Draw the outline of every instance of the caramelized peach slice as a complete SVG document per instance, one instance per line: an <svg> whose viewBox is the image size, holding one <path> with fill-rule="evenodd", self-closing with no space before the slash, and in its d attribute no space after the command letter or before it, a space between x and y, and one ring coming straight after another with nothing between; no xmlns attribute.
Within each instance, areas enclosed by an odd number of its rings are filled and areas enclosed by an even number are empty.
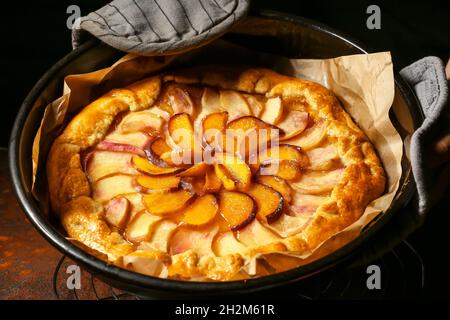
<svg viewBox="0 0 450 320"><path fill-rule="evenodd" d="M198 195L202 196L205 192L204 193L205 178L202 176L196 176L194 177L183 177L181 181L181 188L182 188Z"/></svg>
<svg viewBox="0 0 450 320"><path fill-rule="evenodd" d="M309 166L309 161L308 157L303 150L299 147L294 145L288 144L281 144L277 147L273 147L266 150L261 151L259 155L259 162L264 164L265 161L270 160L285 160L296 161L301 168Z"/></svg>
<svg viewBox="0 0 450 320"><path fill-rule="evenodd" d="M291 188L285 180L279 177L270 175L262 175L264 176L259 176L257 179L258 182L264 185L271 187L282 195L284 201L290 203L292 199L291 192L292 194L292 190Z"/></svg>
<svg viewBox="0 0 450 320"><path fill-rule="evenodd" d="M315 170L329 170L339 165L339 156L336 147L331 145L326 147L313 149L307 152L308 157L310 161L310 166L309 164L308 169Z"/></svg>
<svg viewBox="0 0 450 320"><path fill-rule="evenodd" d="M204 163L205 162L195 163L194 165L178 174L176 174L180 177L188 177L201 176L205 175L208 167L208 164Z"/></svg>
<svg viewBox="0 0 450 320"><path fill-rule="evenodd" d="M221 191L219 198L219 209L222 216L227 221L229 226L232 231L238 230L244 227L252 221L255 217L257 208L255 203L253 199L249 196L245 194L240 192L226 191Z"/></svg>
<svg viewBox="0 0 450 320"><path fill-rule="evenodd" d="M130 193L134 193L137 191L134 185L132 176L122 175L114 175L99 180L92 185L92 196L94 200L99 202L104 203L117 196Z"/></svg>
<svg viewBox="0 0 450 320"><path fill-rule="evenodd" d="M185 113L189 115L193 115L194 111L194 105L191 99L189 94L184 90L178 87L170 86L167 91L167 95L174 114Z"/></svg>
<svg viewBox="0 0 450 320"><path fill-rule="evenodd" d="M229 112L225 111L223 112L219 112L210 114L205 117L202 123L203 128L203 132L206 132L211 129L215 129L220 131L224 131L226 127L226 125L228 121L228 113Z"/></svg>
<svg viewBox="0 0 450 320"><path fill-rule="evenodd" d="M227 231L229 232L224 232L217 235L213 243L213 250L216 255L221 256L225 256L229 254L234 254L238 253L244 256L247 250L248 250L246 246L239 242L235 237L233 231Z"/></svg>
<svg viewBox="0 0 450 320"><path fill-rule="evenodd" d="M283 198L280 193L276 191L272 188L268 186L262 184L256 183L252 183L251 187L246 193L251 196L257 205L257 216L262 222L272 223L278 219L282 213L284 204L283 202Z"/></svg>
<svg viewBox="0 0 450 320"><path fill-rule="evenodd" d="M184 208L188 205L189 200L193 197L193 193L183 189L178 191L170 192L154 192L147 194L143 196L143 201L144 205L148 211L152 214L157 215L165 215L173 213Z"/></svg>
<svg viewBox="0 0 450 320"><path fill-rule="evenodd" d="M121 196L114 198L109 201L105 208L105 219L109 225L111 225L119 229L123 229L126 225L130 216L130 208L131 206L127 198Z"/></svg>
<svg viewBox="0 0 450 320"><path fill-rule="evenodd" d="M288 143L300 146L302 149L307 150L314 148L322 142L326 135L326 130L328 126L328 122L324 119L318 119L314 125L308 128L296 137L287 141Z"/></svg>
<svg viewBox="0 0 450 320"><path fill-rule="evenodd" d="M237 119L237 118L251 114L250 109L246 101L241 94L234 91L226 90L220 90L220 102L222 110L227 110L229 114L229 119L232 120Z"/></svg>
<svg viewBox="0 0 450 320"><path fill-rule="evenodd" d="M203 192L206 193L214 193L220 191L222 184L221 180L218 178L213 167L208 167L205 177L205 183L203 187Z"/></svg>
<svg viewBox="0 0 450 320"><path fill-rule="evenodd" d="M162 118L148 110L142 110L144 111L132 112L128 113L122 120L119 126L119 131L123 133L140 132L144 131L157 132L160 130L164 121Z"/></svg>
<svg viewBox="0 0 450 320"><path fill-rule="evenodd" d="M152 215L148 213L144 210L136 214L136 215L130 222L127 227L125 232L125 236L128 240L132 242L137 242L146 241L151 238L152 232L152 228L157 221L161 220L161 217Z"/></svg>
<svg viewBox="0 0 450 320"><path fill-rule="evenodd" d="M174 143L178 146L185 151L190 151L194 150L194 129L190 117L187 113L179 113L171 117L168 123L168 131Z"/></svg>
<svg viewBox="0 0 450 320"><path fill-rule="evenodd" d="M231 175L225 167L221 164L215 163L214 166L214 170L215 174L217 177L221 182L225 189L231 191L237 189L236 184Z"/></svg>
<svg viewBox="0 0 450 320"><path fill-rule="evenodd" d="M207 194L196 199L190 206L186 208L182 221L188 224L197 226L206 224L213 220L218 212L219 208L215 196L211 194Z"/></svg>
<svg viewBox="0 0 450 320"><path fill-rule="evenodd" d="M237 235L237 239L249 249L255 248L267 245L281 240L281 238L260 223L258 219L254 219L253 221L244 228L238 231Z"/></svg>
<svg viewBox="0 0 450 320"><path fill-rule="evenodd" d="M169 189L178 188L180 181L180 177L173 175L153 176L145 175L141 175L136 177L136 183L140 186L146 189L154 190L163 189Z"/></svg>
<svg viewBox="0 0 450 320"><path fill-rule="evenodd" d="M242 132L247 132L250 130L260 129L275 130L280 130L280 137L283 133L281 129L275 126L265 122L253 116L244 116L229 122L227 125L227 129L236 130L242 130Z"/></svg>
<svg viewBox="0 0 450 320"><path fill-rule="evenodd" d="M283 114L283 108L282 101L280 97L274 97L276 98L271 98L266 101L266 104L263 112L260 117L260 119L267 123L272 124L276 124L281 118Z"/></svg>
<svg viewBox="0 0 450 320"><path fill-rule="evenodd" d="M338 169L331 171L326 172L314 171L305 171L301 179L297 182L291 184L293 188L302 193L307 194L320 194L325 193L331 191L340 180L343 169Z"/></svg>
<svg viewBox="0 0 450 320"><path fill-rule="evenodd" d="M203 229L190 228L186 226L178 227L171 237L169 247L169 251L171 255L179 254L188 250L191 250L195 252L200 256L213 255L212 246L213 241L218 231L217 225L212 225L202 228Z"/></svg>
<svg viewBox="0 0 450 320"><path fill-rule="evenodd" d="M161 155L165 153L166 152L170 152L171 150L170 146L166 143L164 139L160 137L158 137L151 140L145 145L143 149L148 160L153 164L159 167L167 168L170 165L162 159L161 160Z"/></svg>
<svg viewBox="0 0 450 320"><path fill-rule="evenodd" d="M259 150L267 148L270 141L278 138L285 133L277 127L252 116L245 116L247 117L242 117L228 123L226 132L226 136L224 136L223 149L230 153L238 152L242 158L248 159L250 155L254 155ZM230 145L233 144L234 150Z"/></svg>
<svg viewBox="0 0 450 320"><path fill-rule="evenodd" d="M133 155L128 153L122 153L106 151L94 151L85 158L86 166L85 170L90 181L95 182L104 177L114 174L135 174L136 170L130 165L131 159Z"/></svg>
<svg viewBox="0 0 450 320"><path fill-rule="evenodd" d="M259 168L258 175L273 175L277 176L286 180L294 180L299 179L302 175L302 170L298 162L290 160L281 160L283 161L266 162Z"/></svg>
<svg viewBox="0 0 450 320"><path fill-rule="evenodd" d="M160 175L174 173L178 172L183 169L181 169L176 167L169 167L165 168L157 166L151 163L151 162L144 158L137 156L133 156L131 162L133 165L138 171L152 175Z"/></svg>
<svg viewBox="0 0 450 320"><path fill-rule="evenodd" d="M238 158L238 157L227 154L221 154L216 157L216 161L223 166L227 173L225 173L226 178L230 178L234 181L236 185L235 185L237 189L243 191L247 190L250 186L251 182L251 172L249 166L243 161ZM225 188L227 188L224 181L221 179L224 184ZM221 176L217 175L221 178Z"/></svg>
<svg viewBox="0 0 450 320"><path fill-rule="evenodd" d="M294 110L290 110L287 114L285 114L283 119L276 125L285 132L284 136L280 137L281 140L286 140L295 136L299 134L306 129L309 121L309 114L306 112Z"/></svg>
<svg viewBox="0 0 450 320"><path fill-rule="evenodd" d="M228 112L224 111L226 112L222 112L214 113L210 114L205 117L202 123L203 134L205 142L213 147L214 147L221 142L221 137L224 133L228 119Z"/></svg>

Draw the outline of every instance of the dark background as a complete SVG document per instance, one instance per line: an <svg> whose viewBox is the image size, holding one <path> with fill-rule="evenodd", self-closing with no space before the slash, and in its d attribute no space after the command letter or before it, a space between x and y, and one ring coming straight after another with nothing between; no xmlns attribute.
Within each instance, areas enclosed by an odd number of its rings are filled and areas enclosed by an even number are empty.
<svg viewBox="0 0 450 320"><path fill-rule="evenodd" d="M423 1L365 1L299 0L292 1L282 0L253 0L253 6L281 11L306 17L321 22L344 32L376 51L391 51L396 71L416 60L427 55L435 55L447 62L450 55L450 1L427 0ZM16 114L24 98L41 76L58 60L71 51L71 32L66 26L66 21L69 15L65 11L70 4L80 5L82 16L99 8L109 1L89 0L44 0L32 2L14 1L9 0L7 4L2 3L0 25L1 38L0 67L1 109L3 113L0 119L0 147L7 147L10 129ZM409 238L426 261L427 279L423 297L449 297L450 275L446 275L450 269L450 256L447 246L448 242L449 208L449 195L429 214L424 226ZM370 4L378 4L381 9L381 30L367 30L366 25L367 15L366 10Z"/></svg>
<svg viewBox="0 0 450 320"><path fill-rule="evenodd" d="M253 0L252 6L282 11L316 20L342 31L361 41L376 51L388 50L392 51L395 66L397 70L426 55L437 55L447 62L450 52L450 0L402 1L374 1L292 0ZM6 146L9 138L9 132L16 113L25 96L46 70L71 50L71 32L66 26L66 21L69 16L65 11L70 4L77 4L81 9L82 16L99 8L109 1L91 0L68 0L14 1L8 0L8 4L2 3L0 25L1 38L0 67L2 74L0 81L3 114L0 120L1 127L0 146ZM366 25L367 15L366 10L370 4L378 4L381 9L381 30L367 30Z"/></svg>

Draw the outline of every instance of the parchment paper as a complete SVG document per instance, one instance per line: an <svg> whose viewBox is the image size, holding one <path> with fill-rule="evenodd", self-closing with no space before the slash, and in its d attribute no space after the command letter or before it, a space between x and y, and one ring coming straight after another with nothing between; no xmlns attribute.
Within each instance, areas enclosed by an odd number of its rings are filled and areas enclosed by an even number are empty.
<svg viewBox="0 0 450 320"><path fill-rule="evenodd" d="M315 251L300 255L293 253L277 253L261 255L250 261L243 269L248 275L260 274L257 261L265 260L264 265L272 272L287 269L310 262L337 249L357 237L362 229L380 213L389 207L398 188L401 175L401 161L403 150L402 140L389 119L389 113L394 97L394 83L393 70L390 53L387 52L346 56L325 60L288 59L283 57L259 53L218 40L205 47L196 49L184 54L159 57L145 57L128 54L108 68L85 74L70 75L65 78L63 95L47 106L33 145L33 194L40 203L44 212L48 212L45 167L46 156L53 140L71 117L87 104L113 88L121 87L171 67L212 63L236 63L267 67L284 74L317 82L334 92L348 112L374 145L381 159L388 178L385 194L368 205L360 219L320 245Z"/></svg>

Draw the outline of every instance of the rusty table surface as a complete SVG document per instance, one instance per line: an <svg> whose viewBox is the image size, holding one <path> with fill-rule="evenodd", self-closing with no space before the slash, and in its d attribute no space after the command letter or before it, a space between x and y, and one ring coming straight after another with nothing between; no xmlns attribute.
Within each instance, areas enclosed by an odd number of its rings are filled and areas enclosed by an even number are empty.
<svg viewBox="0 0 450 320"><path fill-rule="evenodd" d="M0 300L7 299L56 299L53 288L53 277L57 266L63 255L49 244L34 228L28 220L19 205L11 185L7 162L7 149L0 149ZM60 299L97 299L96 294L101 297L112 296L111 288L93 277L85 271L81 270L81 286L91 290L77 290L76 296L73 290L67 289L66 283L68 275L66 271L68 265L75 264L66 258L61 267L56 283ZM95 284L96 292L90 288Z"/></svg>

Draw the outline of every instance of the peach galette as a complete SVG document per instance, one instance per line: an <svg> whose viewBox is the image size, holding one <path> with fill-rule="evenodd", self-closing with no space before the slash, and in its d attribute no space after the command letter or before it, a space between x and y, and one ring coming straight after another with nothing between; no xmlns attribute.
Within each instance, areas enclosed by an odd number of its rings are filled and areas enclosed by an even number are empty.
<svg viewBox="0 0 450 320"><path fill-rule="evenodd" d="M122 89L115 89L88 105L72 119L55 141L48 156L47 169L50 199L53 210L58 214L70 238L75 240L112 263L139 272L157 276L183 279L230 280L245 277L246 266L257 257L270 253L306 254L317 248L320 244L358 219L368 204L383 193L385 185L384 171L371 144L331 92L318 84L281 75L269 70L232 67L201 67L151 77Z"/></svg>

